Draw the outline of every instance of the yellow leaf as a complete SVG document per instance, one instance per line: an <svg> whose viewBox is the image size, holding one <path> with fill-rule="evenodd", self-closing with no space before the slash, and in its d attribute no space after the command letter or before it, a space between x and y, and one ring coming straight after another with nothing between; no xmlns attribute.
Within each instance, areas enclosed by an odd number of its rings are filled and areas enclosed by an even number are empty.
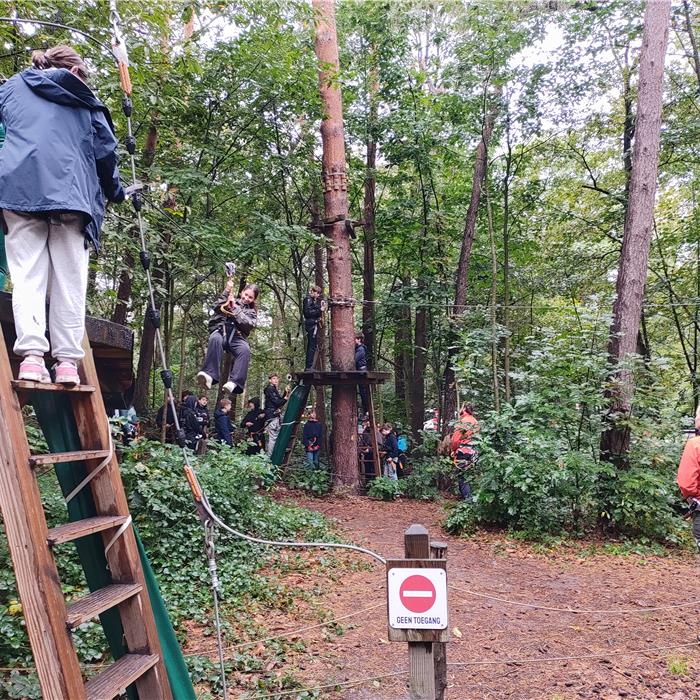
<svg viewBox="0 0 700 700"><path fill-rule="evenodd" d="M462 633L458 627L454 627L452 631L454 636L458 638L462 638Z"/></svg>
<svg viewBox="0 0 700 700"><path fill-rule="evenodd" d="M8 606L8 611L10 615L17 615L22 613L22 605L15 599L11 599Z"/></svg>

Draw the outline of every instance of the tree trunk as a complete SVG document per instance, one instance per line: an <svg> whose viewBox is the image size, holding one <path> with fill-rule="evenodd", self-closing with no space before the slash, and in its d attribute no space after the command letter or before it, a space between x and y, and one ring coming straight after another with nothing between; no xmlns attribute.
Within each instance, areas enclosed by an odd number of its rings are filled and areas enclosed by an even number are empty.
<svg viewBox="0 0 700 700"><path fill-rule="evenodd" d="M491 272L490 315L491 328L492 374L493 405L495 412L500 412L500 390L498 372L499 365L498 358L497 308L497 296L498 264L491 204L489 194L488 185L485 189L485 195L491 258Z"/></svg>
<svg viewBox="0 0 700 700"><path fill-rule="evenodd" d="M328 456L328 430L325 401L325 387L318 384L315 388L315 407L318 421L323 426L323 453ZM319 244L315 244L314 249L314 283L323 289L325 288L324 271L324 251L323 246ZM322 322L319 326L317 332L317 366L322 372L326 370L326 331L325 318L322 318ZM320 224L320 220L314 223Z"/></svg>
<svg viewBox="0 0 700 700"><path fill-rule="evenodd" d="M420 435L425 419L425 384L424 379L425 375L427 350L427 307L418 305L416 309L415 318L414 352L412 373L413 379L410 390L410 411L411 431L416 442L420 441ZM426 284L424 280L418 280L418 298L422 299L425 292Z"/></svg>
<svg viewBox="0 0 700 700"><path fill-rule="evenodd" d="M626 468L630 437L626 421L631 409L634 392L633 376L629 369L621 365L636 349L647 273L649 249L652 233L660 138L663 79L671 0L649 0L645 10L643 39L640 57L639 83L629 202L625 219L623 242L619 265L608 352L612 368L610 396L611 404L607 427L601 439L601 456L621 468Z"/></svg>
<svg viewBox="0 0 700 700"><path fill-rule="evenodd" d="M503 315L504 337L503 357L504 365L504 399L506 403L510 403L511 399L510 365L510 253L509 245L510 233L509 223L510 209L510 184L512 160L512 151L510 139L509 115L507 115L506 123L507 145L506 168L503 180L503 196L504 200L503 209Z"/></svg>
<svg viewBox="0 0 700 700"><path fill-rule="evenodd" d="M692 61L699 87L700 89L700 56L692 23L690 7L688 0L683 0L683 5L686 29L691 43L692 53Z"/></svg>
<svg viewBox="0 0 700 700"><path fill-rule="evenodd" d="M377 95L379 89L376 65L370 71L369 102L369 110L367 128L366 153L366 170L364 184L364 202L363 211L364 233L363 286L363 331L368 357L369 367L375 367L375 325L374 302L375 278L374 246L375 242L376 170L376 162L377 146L375 133L378 112Z"/></svg>
<svg viewBox="0 0 700 700"><path fill-rule="evenodd" d="M348 209L344 132L341 94L338 81L339 63L333 0L313 0L312 5L315 15L315 47L319 65L319 82L324 117L321 124L324 201L327 225L325 231L329 238L328 258L329 300L331 307L331 368L337 371L354 370L354 317L352 303L352 257L345 225ZM357 386L335 385L332 391L331 407L333 427L332 469L335 485L358 491L360 485L357 454Z"/></svg>
<svg viewBox="0 0 700 700"><path fill-rule="evenodd" d="M459 261L455 281L455 296L451 317L453 323L464 313L466 300L469 266L482 187L486 175L488 160L488 148L497 114L497 100L485 114L483 122L481 139L476 150L470 202L466 215ZM457 389L455 373L452 365L455 352L453 348L455 340L451 339L444 376L444 397L441 417L443 433L447 433L450 428L450 422L455 418L457 411Z"/></svg>
<svg viewBox="0 0 700 700"><path fill-rule="evenodd" d="M124 325L126 324L129 303L131 299L132 289L132 282L131 271L134 267L134 259L130 250L127 247L124 252L124 267L121 271L119 278L115 308L111 319L113 323Z"/></svg>

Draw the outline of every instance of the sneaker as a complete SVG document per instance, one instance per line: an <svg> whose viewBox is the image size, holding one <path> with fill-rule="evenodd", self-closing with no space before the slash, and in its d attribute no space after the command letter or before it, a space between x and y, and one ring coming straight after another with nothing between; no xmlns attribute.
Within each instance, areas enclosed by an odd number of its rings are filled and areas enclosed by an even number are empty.
<svg viewBox="0 0 700 700"><path fill-rule="evenodd" d="M234 392L236 388L236 384L233 382L228 382L223 385L222 389L224 393L230 394Z"/></svg>
<svg viewBox="0 0 700 700"><path fill-rule="evenodd" d="M80 383L80 379L77 367L75 363L70 361L60 361L55 367L55 372L56 384L77 385Z"/></svg>
<svg viewBox="0 0 700 700"><path fill-rule="evenodd" d="M22 381L31 381L43 383L50 383L51 379L42 357L29 355L25 357L20 365L18 379Z"/></svg>
<svg viewBox="0 0 700 700"><path fill-rule="evenodd" d="M204 389L211 389L213 380L211 376L204 371L201 371L196 375L196 379L198 386Z"/></svg>

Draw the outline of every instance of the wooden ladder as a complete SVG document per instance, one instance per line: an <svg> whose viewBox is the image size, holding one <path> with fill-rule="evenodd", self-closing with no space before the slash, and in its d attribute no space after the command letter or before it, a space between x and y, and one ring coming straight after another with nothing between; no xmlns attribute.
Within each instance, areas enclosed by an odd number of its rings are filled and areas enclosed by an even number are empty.
<svg viewBox="0 0 700 700"><path fill-rule="evenodd" d="M110 456L109 427L92 355L87 338L83 343L86 355L81 368L81 386L68 389L61 385L14 381L3 336L0 332L0 503L23 611L44 700L112 700L133 683L141 700L168 700L172 698L146 585L117 460L113 451L107 464L85 488L91 490L97 516L48 528L34 468L52 463L84 461L88 475ZM29 392L64 392L69 396L82 446L82 451L31 456L23 422L21 407ZM52 548L95 533L101 533L105 547L120 529L124 530L105 554L112 583L67 606L62 590ZM117 608L122 625L127 653L85 683L71 637L71 630L111 608Z"/></svg>

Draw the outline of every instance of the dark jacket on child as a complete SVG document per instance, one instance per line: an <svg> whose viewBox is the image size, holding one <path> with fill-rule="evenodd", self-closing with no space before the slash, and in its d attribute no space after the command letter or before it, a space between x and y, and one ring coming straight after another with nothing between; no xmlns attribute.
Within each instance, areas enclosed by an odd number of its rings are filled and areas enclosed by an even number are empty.
<svg viewBox="0 0 700 700"><path fill-rule="evenodd" d="M227 315L221 311L221 306L227 302L228 298L228 294L224 292L216 299L213 305L211 315L208 322L208 328L210 333L217 331L224 333L227 337L231 332L235 330L235 335L247 339L250 334L257 324L257 313L254 307L245 305L238 300L236 300L232 308L232 316Z"/></svg>
<svg viewBox="0 0 700 700"><path fill-rule="evenodd" d="M384 437L383 447L385 451L387 460L390 458L396 460L399 456L399 451L397 437L393 431Z"/></svg>
<svg viewBox="0 0 700 700"><path fill-rule="evenodd" d="M307 452L311 451L315 451L320 448L323 436L323 427L318 420L308 420L305 424L303 430L302 440L304 447Z"/></svg>
<svg viewBox="0 0 700 700"><path fill-rule="evenodd" d="M366 348L364 344L361 343L355 347L355 366L356 370L365 371L368 369L367 360Z"/></svg>
<svg viewBox="0 0 700 700"><path fill-rule="evenodd" d="M228 413L219 408L217 408L214 414L214 420L218 440L231 446L233 445L233 441L232 437L233 427L231 420Z"/></svg>
<svg viewBox="0 0 700 700"><path fill-rule="evenodd" d="M314 298L310 295L307 295L303 302L303 310L304 326L307 331L312 330L321 317L322 313L321 304L321 297Z"/></svg>
<svg viewBox="0 0 700 700"><path fill-rule="evenodd" d="M118 144L108 109L80 79L64 68L47 70L28 69L12 77L0 87L0 119L6 127L6 139L0 154L0 209L36 214L61 211L79 212L85 215L84 235L97 249L105 208L105 199L119 203L126 197L119 178L117 151Z"/></svg>
<svg viewBox="0 0 700 700"><path fill-rule="evenodd" d="M264 397L265 401L264 405L265 409L265 417L268 422L281 413L280 409L288 400L280 394L278 388L274 385L270 383L266 387L264 391Z"/></svg>
<svg viewBox="0 0 700 700"><path fill-rule="evenodd" d="M186 439L190 446L194 445L202 436L202 430L195 412L196 398L192 395L188 395L185 399L180 408L180 421L182 429L184 430Z"/></svg>
<svg viewBox="0 0 700 700"><path fill-rule="evenodd" d="M249 411L244 417L241 422L241 427L245 429L248 434L255 439L258 439L262 434L264 430L265 420L264 414L258 405L257 407ZM249 422L253 424L250 426L245 425Z"/></svg>

